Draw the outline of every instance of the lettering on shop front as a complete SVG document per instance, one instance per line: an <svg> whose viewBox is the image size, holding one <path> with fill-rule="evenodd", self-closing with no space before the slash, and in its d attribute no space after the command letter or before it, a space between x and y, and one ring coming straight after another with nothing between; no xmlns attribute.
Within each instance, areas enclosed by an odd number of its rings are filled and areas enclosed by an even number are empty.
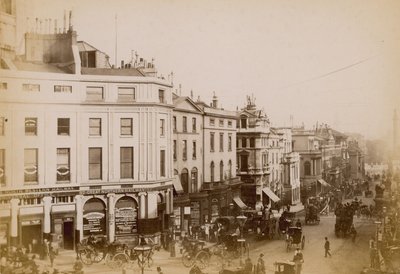
<svg viewBox="0 0 400 274"><path fill-rule="evenodd" d="M83 217L83 231L85 236L92 234L104 234L105 232L105 226L106 222L105 218L105 214L100 212L89 212L91 213L84 214Z"/></svg>
<svg viewBox="0 0 400 274"><path fill-rule="evenodd" d="M116 235L120 235L137 233L137 208L130 207L126 207L124 208L116 208L115 211L115 231Z"/></svg>

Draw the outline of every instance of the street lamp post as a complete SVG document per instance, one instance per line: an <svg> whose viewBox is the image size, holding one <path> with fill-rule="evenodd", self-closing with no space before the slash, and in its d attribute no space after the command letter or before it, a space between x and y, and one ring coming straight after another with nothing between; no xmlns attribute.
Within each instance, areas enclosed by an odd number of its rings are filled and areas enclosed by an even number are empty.
<svg viewBox="0 0 400 274"><path fill-rule="evenodd" d="M240 245L240 264L242 267L243 263L242 259L243 255L243 244L245 241L245 239L243 237L243 228L245 223L247 219L247 217L242 214L238 216L237 215L236 219L239 225L240 229L240 239L237 240Z"/></svg>
<svg viewBox="0 0 400 274"><path fill-rule="evenodd" d="M140 242L140 243L138 246L134 247L134 251L139 254L138 257L138 262L139 266L141 269L141 273L144 274L145 262L148 255L149 250L150 251L152 247L148 245L143 237L141 237Z"/></svg>

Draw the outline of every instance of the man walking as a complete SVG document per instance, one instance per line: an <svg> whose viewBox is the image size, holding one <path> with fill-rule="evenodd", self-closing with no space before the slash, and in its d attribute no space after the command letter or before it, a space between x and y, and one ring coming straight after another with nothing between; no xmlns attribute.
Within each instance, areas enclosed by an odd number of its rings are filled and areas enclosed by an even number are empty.
<svg viewBox="0 0 400 274"><path fill-rule="evenodd" d="M328 254L330 258L331 257L331 253L329 252L330 250L330 243L327 237L325 237L325 242L324 246L325 250L325 256L326 258Z"/></svg>

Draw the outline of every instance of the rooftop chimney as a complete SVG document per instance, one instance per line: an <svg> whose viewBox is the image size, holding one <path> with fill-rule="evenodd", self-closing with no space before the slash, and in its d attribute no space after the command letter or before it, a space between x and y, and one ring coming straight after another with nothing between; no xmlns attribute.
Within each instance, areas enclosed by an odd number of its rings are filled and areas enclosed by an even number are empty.
<svg viewBox="0 0 400 274"><path fill-rule="evenodd" d="M215 91L212 93L214 93L212 103L213 107L216 108L218 107L218 99L216 95L215 96Z"/></svg>
<svg viewBox="0 0 400 274"><path fill-rule="evenodd" d="M66 19L67 21L66 16L66 10L64 10L64 14L63 29L63 33L67 32L66 31Z"/></svg>
<svg viewBox="0 0 400 274"><path fill-rule="evenodd" d="M70 10L69 13L69 31L72 31L73 30L72 21L72 10Z"/></svg>

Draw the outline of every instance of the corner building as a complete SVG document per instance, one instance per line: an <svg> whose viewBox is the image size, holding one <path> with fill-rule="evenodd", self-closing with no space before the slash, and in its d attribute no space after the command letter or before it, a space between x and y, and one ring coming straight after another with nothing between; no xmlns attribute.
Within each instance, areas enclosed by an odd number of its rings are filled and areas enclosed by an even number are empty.
<svg viewBox="0 0 400 274"><path fill-rule="evenodd" d="M28 244L48 238L59 243L62 248L73 249L78 242L89 235L104 236L110 241L119 240L125 243L137 241L139 234L156 238L168 224L168 217L173 208L172 113L172 85L166 81L156 77L154 65L143 62L117 69L110 68L106 63L102 68L81 66L82 50L77 47L76 32L70 29L62 33L26 33L26 55L3 58L0 76L0 144L1 176L0 201L0 231L8 244Z"/></svg>

